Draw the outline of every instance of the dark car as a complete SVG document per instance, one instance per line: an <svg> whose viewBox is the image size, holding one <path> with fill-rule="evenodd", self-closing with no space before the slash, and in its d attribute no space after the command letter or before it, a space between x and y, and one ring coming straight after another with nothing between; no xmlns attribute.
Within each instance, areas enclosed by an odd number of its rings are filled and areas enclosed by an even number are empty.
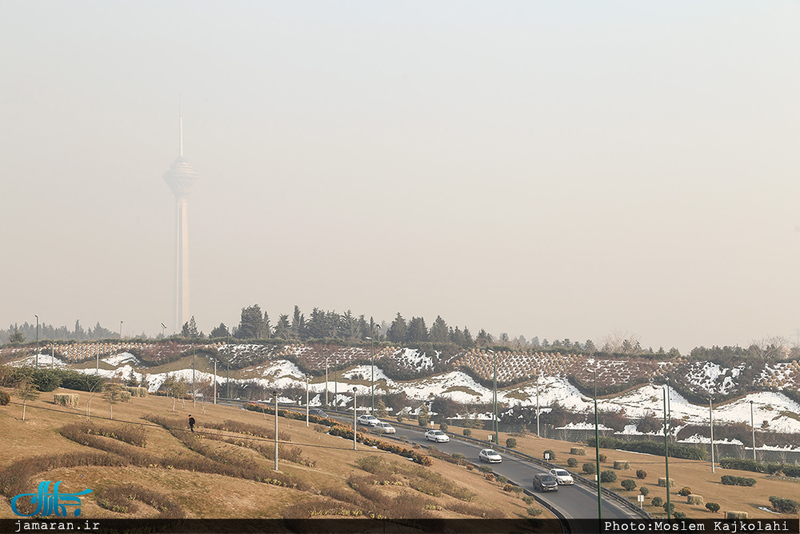
<svg viewBox="0 0 800 534"><path fill-rule="evenodd" d="M547 491L558 491L558 483L555 477L551 475L546 473L536 474L533 479L533 488L538 491L542 492Z"/></svg>
<svg viewBox="0 0 800 534"><path fill-rule="evenodd" d="M315 416L327 418L328 416L324 411L318 408L313 408L309 409L309 415L315 415Z"/></svg>

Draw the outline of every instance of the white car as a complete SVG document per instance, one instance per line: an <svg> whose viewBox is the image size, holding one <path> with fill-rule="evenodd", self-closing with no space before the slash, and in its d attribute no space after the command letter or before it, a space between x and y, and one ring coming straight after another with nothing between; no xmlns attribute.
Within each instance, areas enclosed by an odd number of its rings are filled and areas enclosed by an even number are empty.
<svg viewBox="0 0 800 534"><path fill-rule="evenodd" d="M484 449L479 452L478 457L480 461L484 461L490 463L498 463L502 462L502 457L495 450L491 449Z"/></svg>
<svg viewBox="0 0 800 534"><path fill-rule="evenodd" d="M357 420L358 424L374 427L380 422L375 416L364 414L366 415L359 416Z"/></svg>
<svg viewBox="0 0 800 534"><path fill-rule="evenodd" d="M392 434L396 433L396 429L390 424L386 422L381 422L379 421L372 430L373 432L381 434Z"/></svg>
<svg viewBox="0 0 800 534"><path fill-rule="evenodd" d="M439 443L445 443L450 441L450 437L441 430L431 430L425 433L425 439L431 441Z"/></svg>
<svg viewBox="0 0 800 534"><path fill-rule="evenodd" d="M556 480L559 485L574 485L574 480L570 473L563 469L551 469L549 472Z"/></svg>

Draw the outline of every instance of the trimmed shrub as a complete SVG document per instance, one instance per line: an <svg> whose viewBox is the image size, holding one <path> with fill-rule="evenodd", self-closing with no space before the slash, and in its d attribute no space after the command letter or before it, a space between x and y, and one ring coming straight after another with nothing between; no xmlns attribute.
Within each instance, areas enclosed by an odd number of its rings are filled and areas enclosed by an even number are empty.
<svg viewBox="0 0 800 534"><path fill-rule="evenodd" d="M640 486L640 492L643 496L647 497L648 493L649 495L649 490L646 486L642 486L641 488Z"/></svg>
<svg viewBox="0 0 800 534"><path fill-rule="evenodd" d="M578 463L577 459L570 457L567 461L567 466L573 468L577 467L578 465Z"/></svg>
<svg viewBox="0 0 800 534"><path fill-rule="evenodd" d="M625 470L630 469L630 465L628 461L623 461L615 460L613 464L613 468L617 470Z"/></svg>
<svg viewBox="0 0 800 534"><path fill-rule="evenodd" d="M659 487L667 487L667 482L665 477L659 477L658 479L658 483L657 483ZM674 487L675 483L673 479L671 477L669 480L669 487Z"/></svg>
<svg viewBox="0 0 800 534"><path fill-rule="evenodd" d="M485 473L492 473L493 471L491 467L487 465L479 465L478 468L479 471Z"/></svg>
<svg viewBox="0 0 800 534"><path fill-rule="evenodd" d="M651 504L656 507L659 507L663 505L663 500L661 497L657 496L652 499Z"/></svg>
<svg viewBox="0 0 800 534"><path fill-rule="evenodd" d="M631 491L636 488L636 483L634 480L630 479L626 479L622 480L621 485L625 490L630 491Z"/></svg>
<svg viewBox="0 0 800 534"><path fill-rule="evenodd" d="M141 387L134 387L130 386L126 388L132 397L146 397L148 393L147 388Z"/></svg>
<svg viewBox="0 0 800 534"><path fill-rule="evenodd" d="M471 436L472 433L470 429L468 428L464 428L462 434L463 432L463 435L468 437Z"/></svg>
<svg viewBox="0 0 800 534"><path fill-rule="evenodd" d="M446 423L441 423L438 428L444 432L447 432L449 427L450 426Z"/></svg>
<svg viewBox="0 0 800 534"><path fill-rule="evenodd" d="M755 485L757 481L753 478L725 475L721 476L721 483L724 485L730 485L745 486L749 487Z"/></svg>
<svg viewBox="0 0 800 534"><path fill-rule="evenodd" d="M534 507L530 507L526 510L528 514L533 517L537 517L543 513L542 509Z"/></svg>
<svg viewBox="0 0 800 534"><path fill-rule="evenodd" d="M688 495L692 494L692 492L691 488L687 487L683 487L678 491L678 495L683 496L688 496Z"/></svg>
<svg viewBox="0 0 800 534"><path fill-rule="evenodd" d="M54 394L54 404L73 408L77 408L79 405L79 395L75 394Z"/></svg>
<svg viewBox="0 0 800 534"><path fill-rule="evenodd" d="M599 455L599 461L601 462L605 462L607 459L607 455L602 453L600 454Z"/></svg>
<svg viewBox="0 0 800 534"><path fill-rule="evenodd" d="M556 455L554 451L548 449L543 452L543 458L549 461L553 461L556 459Z"/></svg>
<svg viewBox="0 0 800 534"><path fill-rule="evenodd" d="M743 470L755 472L765 472L765 466L752 459L736 458L724 458L719 461L721 467L728 469Z"/></svg>
<svg viewBox="0 0 800 534"><path fill-rule="evenodd" d="M529 505L533 504L535 502L535 498L533 496L525 495L522 498L523 502Z"/></svg>
<svg viewBox="0 0 800 534"><path fill-rule="evenodd" d="M674 512L675 504L671 502L667 503L663 503L663 508L665 512L669 514L673 514Z"/></svg>
<svg viewBox="0 0 800 534"><path fill-rule="evenodd" d="M672 517L675 519L686 519L687 517L687 515L685 513L676 511L674 513L673 511Z"/></svg>
<svg viewBox="0 0 800 534"><path fill-rule="evenodd" d="M600 477L600 481L603 483L611 483L616 482L617 476L615 472L611 470L606 470L601 472Z"/></svg>
<svg viewBox="0 0 800 534"><path fill-rule="evenodd" d="M502 475L496 475L496 479L498 483L502 484L506 484L508 481L507 477L506 477Z"/></svg>
<svg viewBox="0 0 800 534"><path fill-rule="evenodd" d="M687 503L691 505L702 505L704 504L704 500L702 496L697 494L691 494L687 496Z"/></svg>
<svg viewBox="0 0 800 534"><path fill-rule="evenodd" d="M641 469L640 469L636 471L636 476L637 478L642 480L646 479L647 475L647 473L645 470Z"/></svg>
<svg viewBox="0 0 800 534"><path fill-rule="evenodd" d="M570 454L573 455L585 455L585 449L580 447L574 447L570 449Z"/></svg>
<svg viewBox="0 0 800 534"><path fill-rule="evenodd" d="M517 440L514 438L507 438L506 443L506 447L509 448L515 448L517 445Z"/></svg>
<svg viewBox="0 0 800 534"><path fill-rule="evenodd" d="M721 506L717 503L711 502L705 504L705 508L709 510L710 512L715 513L719 512Z"/></svg>
<svg viewBox="0 0 800 534"><path fill-rule="evenodd" d="M9 404L10 400L10 396L5 392L4 391L0 391L0 406L4 406Z"/></svg>
<svg viewBox="0 0 800 534"><path fill-rule="evenodd" d="M596 472L596 467L595 463L588 462L583 464L582 469L585 474L589 474L589 475L597 473Z"/></svg>
<svg viewBox="0 0 800 534"><path fill-rule="evenodd" d="M790 499L781 498L776 496L770 496L769 500L772 505L773 509L780 513L791 514L797 514L800 510L800 503L794 500Z"/></svg>
<svg viewBox="0 0 800 534"><path fill-rule="evenodd" d="M748 519L748 513L743 511L727 511L726 514L726 519L731 519L735 520L740 519Z"/></svg>

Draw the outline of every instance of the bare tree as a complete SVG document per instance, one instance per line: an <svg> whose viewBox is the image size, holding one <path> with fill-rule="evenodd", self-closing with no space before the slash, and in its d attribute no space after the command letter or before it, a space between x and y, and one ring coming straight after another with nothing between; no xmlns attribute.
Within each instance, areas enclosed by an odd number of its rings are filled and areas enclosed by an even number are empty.
<svg viewBox="0 0 800 534"><path fill-rule="evenodd" d="M41 393L35 385L31 377L27 376L24 377L17 383L15 393L23 402L23 409L22 420L25 421L26 409L27 401L37 399Z"/></svg>

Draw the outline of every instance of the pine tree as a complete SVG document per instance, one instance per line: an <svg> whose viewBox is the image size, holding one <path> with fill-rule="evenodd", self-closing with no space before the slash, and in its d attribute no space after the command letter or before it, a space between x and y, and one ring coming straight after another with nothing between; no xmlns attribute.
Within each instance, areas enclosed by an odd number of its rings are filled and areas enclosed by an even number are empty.
<svg viewBox="0 0 800 534"><path fill-rule="evenodd" d="M224 338L229 335L229 331L227 327L224 323L220 323L220 325L216 327L211 331L210 336L212 338Z"/></svg>
<svg viewBox="0 0 800 534"><path fill-rule="evenodd" d="M446 343L449 338L449 331L446 322L440 317L442 316L438 316L431 327L429 336L431 342L438 343Z"/></svg>
<svg viewBox="0 0 800 534"><path fill-rule="evenodd" d="M423 317L412 317L408 325L408 330L407 341L413 343L428 342L428 331Z"/></svg>
<svg viewBox="0 0 800 534"><path fill-rule="evenodd" d="M242 309L240 323L236 334L239 339L263 339L267 337L267 327L260 306L256 304Z"/></svg>
<svg viewBox="0 0 800 534"><path fill-rule="evenodd" d="M408 333L408 328L404 319L399 312L389 328L387 336L390 342L401 344L405 343Z"/></svg>
<svg viewBox="0 0 800 534"><path fill-rule="evenodd" d="M291 333L291 329L287 314L281 314L275 328L274 333L274 337L280 339L289 339Z"/></svg>

